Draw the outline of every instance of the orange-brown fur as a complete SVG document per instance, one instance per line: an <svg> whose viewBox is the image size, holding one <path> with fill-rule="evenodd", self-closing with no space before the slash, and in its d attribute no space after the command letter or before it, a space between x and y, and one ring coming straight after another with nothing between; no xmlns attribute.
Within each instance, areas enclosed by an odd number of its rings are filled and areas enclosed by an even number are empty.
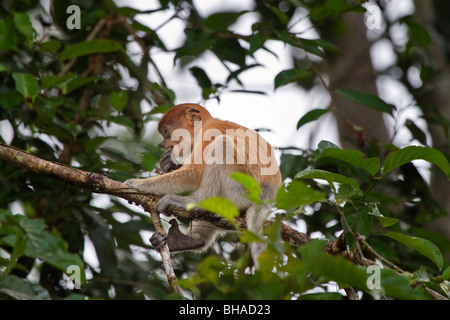
<svg viewBox="0 0 450 320"><path fill-rule="evenodd" d="M249 229L259 233L262 232L262 225L270 210L267 206L262 211L243 196L246 192L237 182L231 179L229 175L234 172L241 172L249 175L259 182L262 188L261 198L269 199L274 197L277 189L281 184L281 175L275 160L271 146L255 132L235 123L214 118L206 109L196 104L180 104L167 111L158 124L158 129L164 139L159 145L163 149L173 148L174 152L179 151L182 141L172 141L173 133L178 129L185 129L189 131L190 139L190 155L180 151L180 156L185 157L185 164L177 170L158 176L145 179L132 179L125 182L130 186L144 193L167 193L160 201L157 206L159 211L163 211L169 205L185 206L189 202L198 202L206 198L214 196L222 196L230 199L241 209L247 209L253 213L247 213L247 222ZM233 163L209 163L208 154L216 156L215 148L222 144L235 149ZM217 232L213 226L204 222L198 222L196 230L193 230L193 237L204 239L206 247L213 241ZM205 141L203 134L210 129L217 133L209 140ZM174 194L190 190L195 191L191 196L183 197ZM194 160L196 151L201 153L201 162ZM201 125L201 132L194 132L195 125ZM233 130L234 135L229 136L227 130ZM259 149L267 144L267 149ZM271 170L266 175L264 169ZM270 162L264 164L263 159ZM256 155L252 152L256 150ZM203 157L206 152L207 156ZM238 156L240 160L238 164Z"/></svg>

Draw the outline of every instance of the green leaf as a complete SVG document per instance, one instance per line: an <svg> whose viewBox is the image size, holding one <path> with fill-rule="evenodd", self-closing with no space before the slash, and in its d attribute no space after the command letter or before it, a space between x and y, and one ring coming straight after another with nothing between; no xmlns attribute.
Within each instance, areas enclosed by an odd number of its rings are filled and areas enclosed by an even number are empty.
<svg viewBox="0 0 450 320"><path fill-rule="evenodd" d="M408 27L410 33L410 37L415 40L422 46L427 49L430 44L432 39L426 28L421 24L413 22L414 21L407 20L405 22Z"/></svg>
<svg viewBox="0 0 450 320"><path fill-rule="evenodd" d="M16 31L14 27L12 19L8 18L4 18L6 19L0 19L0 49L2 49L6 51L9 50L18 50L17 45L18 40L17 38Z"/></svg>
<svg viewBox="0 0 450 320"><path fill-rule="evenodd" d="M331 15L337 15L347 11L352 8L352 5L345 0L329 0L324 3L324 5L312 8L310 11L310 16L312 20L319 21L323 20L327 17Z"/></svg>
<svg viewBox="0 0 450 320"><path fill-rule="evenodd" d="M105 119L108 121L110 121L123 126L131 128L134 128L135 124L128 116L110 116Z"/></svg>
<svg viewBox="0 0 450 320"><path fill-rule="evenodd" d="M414 139L417 139L421 144L426 145L427 143L427 139L426 135L412 120L408 119L405 121L405 125L408 129L412 135Z"/></svg>
<svg viewBox="0 0 450 320"><path fill-rule="evenodd" d="M318 146L315 157L315 162L322 158L328 157L336 159L350 164L361 168L365 170L372 176L373 176L379 171L380 167L380 160L377 158L364 158L365 154L357 150L349 149L341 149L337 146L327 141L321 141Z"/></svg>
<svg viewBox="0 0 450 320"><path fill-rule="evenodd" d="M251 64L249 65L245 65L245 66L234 71L229 73L229 74L226 80L226 83L228 83L232 80L234 79L242 86L244 86L240 80L239 80L238 76L242 73L256 67L260 67L262 65L258 64ZM233 92L239 91L244 92L252 92L249 90L233 90ZM267 94L265 93L266 92L253 90L253 92L257 92L263 94Z"/></svg>
<svg viewBox="0 0 450 320"><path fill-rule="evenodd" d="M0 64L0 72L7 71L9 70L8 66L6 66L1 63Z"/></svg>
<svg viewBox="0 0 450 320"><path fill-rule="evenodd" d="M346 184L352 186L358 193L360 189L358 182L355 180L339 174L329 172L324 170L316 169L309 169L298 172L295 176L294 179L318 179L327 181L335 194L336 190L334 183Z"/></svg>
<svg viewBox="0 0 450 320"><path fill-rule="evenodd" d="M305 114L298 122L297 125L297 130L304 125L312 121L314 121L316 120L323 115L329 112L331 110L327 109L313 109Z"/></svg>
<svg viewBox="0 0 450 320"><path fill-rule="evenodd" d="M196 28L195 29L191 28L186 28L184 32L185 32L186 40L182 47L177 50L174 59L174 61L182 57L189 56L197 56L199 55L208 49L209 50L216 40L211 36L210 32L206 32L203 30Z"/></svg>
<svg viewBox="0 0 450 320"><path fill-rule="evenodd" d="M280 87L288 84L294 82L309 78L311 75L311 71L307 70L291 69L287 70L285 70L278 73L274 80L274 88L276 89Z"/></svg>
<svg viewBox="0 0 450 320"><path fill-rule="evenodd" d="M369 214L377 217L380 221L382 223L382 227L388 227L393 225L400 221L396 218L386 217L384 216L380 213L376 203L367 203L362 212L365 214Z"/></svg>
<svg viewBox="0 0 450 320"><path fill-rule="evenodd" d="M63 94L68 94L87 84L99 79L100 78L92 77L80 78L76 78L71 80L67 82L61 84L57 86L62 89Z"/></svg>
<svg viewBox="0 0 450 320"><path fill-rule="evenodd" d="M421 287L417 285L414 289L410 283L410 279L405 275L400 274L393 270L384 268L380 270L380 276L381 288L383 292L387 295L398 299L407 300L421 300L430 299L429 294Z"/></svg>
<svg viewBox="0 0 450 320"><path fill-rule="evenodd" d="M326 292L322 293L312 293L302 294L299 298L299 300L321 300L319 301L326 300L342 300L342 296L340 293L334 292Z"/></svg>
<svg viewBox="0 0 450 320"><path fill-rule="evenodd" d="M412 248L428 258L441 270L444 262L442 254L437 246L430 241L422 238L414 237L409 236L398 232L389 232L382 235L389 237L402 243Z"/></svg>
<svg viewBox="0 0 450 320"><path fill-rule="evenodd" d="M18 229L16 233L16 238L12 252L5 270L4 269L0 275L0 281L6 277L13 269L16 265L19 258L24 254L26 247L27 237L24 236L23 230L19 229Z"/></svg>
<svg viewBox="0 0 450 320"><path fill-rule="evenodd" d="M323 252L323 249L326 244L326 241L313 239L310 243L298 248L303 263L308 270L313 273L314 277L317 278L320 283L325 283L329 281L335 281L342 287L354 286L364 290L366 288L366 280L367 276L364 269L356 266L351 262L339 256L332 256Z"/></svg>
<svg viewBox="0 0 450 320"><path fill-rule="evenodd" d="M96 149L100 147L100 145L108 139L108 137L101 136L97 136L97 137L87 139L84 143L83 145L85 150L87 153L91 153L95 151Z"/></svg>
<svg viewBox="0 0 450 320"><path fill-rule="evenodd" d="M382 216L377 218L381 221L382 225L382 227L388 227L393 225L399 222L399 219L390 217Z"/></svg>
<svg viewBox="0 0 450 320"><path fill-rule="evenodd" d="M46 42L40 44L40 46L42 49L43 50L52 53L56 53L61 47L61 42L57 40L50 40Z"/></svg>
<svg viewBox="0 0 450 320"><path fill-rule="evenodd" d="M39 93L39 88L38 83L35 77L28 73L13 73L12 76L15 81L15 86L17 91L24 97L27 104L30 108L33 106L35 99Z"/></svg>
<svg viewBox="0 0 450 320"><path fill-rule="evenodd" d="M368 107L372 109L386 113L392 116L395 109L396 109L394 105L385 102L377 96L350 89L339 89L335 91L341 95L352 101L357 103Z"/></svg>
<svg viewBox="0 0 450 320"><path fill-rule="evenodd" d="M339 146L329 141L325 140L321 140L318 145L315 153L315 157L314 161L316 161L320 158L322 154L325 149L332 148L341 149Z"/></svg>
<svg viewBox="0 0 450 320"><path fill-rule="evenodd" d="M326 201L326 197L325 193L317 191L308 187L302 182L298 180L293 180L286 188L282 187L278 190L276 197L276 204L277 208L283 209L294 208L299 206L304 205L312 204L318 202Z"/></svg>
<svg viewBox="0 0 450 320"><path fill-rule="evenodd" d="M211 15L204 20L204 26L212 30L219 31L226 31L229 26L236 22L237 18L239 17L239 13L235 12L218 12L220 13L215 13Z"/></svg>
<svg viewBox="0 0 450 320"><path fill-rule="evenodd" d="M127 91L121 90L119 91L115 91L111 92L111 96L110 97L112 106L118 111L123 111L126 106L128 102L128 95Z"/></svg>
<svg viewBox="0 0 450 320"><path fill-rule="evenodd" d="M343 161L350 164L361 168L367 171L372 177L379 171L380 167L380 160L377 158L364 158L365 155L361 152L356 150L350 149L338 149L330 148L323 151L321 157L329 157Z"/></svg>
<svg viewBox="0 0 450 320"><path fill-rule="evenodd" d="M377 205L374 203L368 203L366 208L364 209L365 213L375 216L379 219L382 224L382 227L388 227L393 225L400 221L398 220L400 219L390 217L386 217L381 214L378 209Z"/></svg>
<svg viewBox="0 0 450 320"><path fill-rule="evenodd" d="M241 243L246 243L259 242L263 242L262 237L248 230L243 230L240 239Z"/></svg>
<svg viewBox="0 0 450 320"><path fill-rule="evenodd" d="M300 38L299 40L301 44L299 47L303 49L308 52L318 56L318 57L325 58L324 52L323 51L325 50L333 52L340 52L340 50L330 42L326 40L322 39L306 39Z"/></svg>
<svg viewBox="0 0 450 320"><path fill-rule="evenodd" d="M325 50L332 52L341 52L341 50L328 40L322 38L314 39L307 39L301 38L300 41L301 41L303 45L310 44L316 46L316 47L320 47Z"/></svg>
<svg viewBox="0 0 450 320"><path fill-rule="evenodd" d="M59 57L59 61L63 61L69 59L85 55L89 55L95 53L101 53L112 52L123 51L122 47L119 43L112 40L102 39L96 39L94 40L77 43L73 45L67 47L60 53Z"/></svg>
<svg viewBox="0 0 450 320"><path fill-rule="evenodd" d="M9 296L15 299L22 300L50 300L50 296L47 290L38 284L29 281L18 277L13 275L7 275L0 283L0 292Z"/></svg>
<svg viewBox="0 0 450 320"><path fill-rule="evenodd" d="M13 18L14 24L17 30L24 36L26 40L26 44L28 48L31 48L35 36L35 32L32 26L32 24L28 15L24 13L20 12L14 12L13 14Z"/></svg>
<svg viewBox="0 0 450 320"><path fill-rule="evenodd" d="M233 63L241 67L245 67L246 52L241 46L237 39L227 38L223 38L217 40L210 49L221 61L228 61Z"/></svg>
<svg viewBox="0 0 450 320"><path fill-rule="evenodd" d="M388 155L382 168L381 169L382 174L384 175L406 163L416 160L421 159L429 162L436 165L443 171L445 175L449 178L450 174L450 167L449 163L447 159L441 152L436 149L427 147L413 146L409 146L402 149L393 152Z"/></svg>
<svg viewBox="0 0 450 320"><path fill-rule="evenodd" d="M84 210L82 214L85 226L88 232L89 237L94 247L100 266L102 274L108 278L114 278L117 274L118 270L117 266L116 245L116 240L112 234L110 227L101 216L90 210Z"/></svg>
<svg viewBox="0 0 450 320"><path fill-rule="evenodd" d="M280 159L280 169L282 176L283 180L287 177L291 177L295 175L299 171L303 170L309 166L309 159L306 157L302 155L294 155L292 154L282 153Z"/></svg>
<svg viewBox="0 0 450 320"><path fill-rule="evenodd" d="M141 159L141 164L144 168L150 172L151 171L156 167L157 160L154 154L149 152L144 152Z"/></svg>
<svg viewBox="0 0 450 320"><path fill-rule="evenodd" d="M197 81L197 82L201 88L211 88L213 85L211 81L206 73L202 68L196 67L192 67L189 69Z"/></svg>
<svg viewBox="0 0 450 320"><path fill-rule="evenodd" d="M44 77L42 81L42 86L45 88L49 88L54 86L58 86L61 90L63 85L67 85L68 82L76 78L77 77L76 75L72 73L68 73L67 75L63 76L57 76L51 75L51 74Z"/></svg>
<svg viewBox="0 0 450 320"><path fill-rule="evenodd" d="M226 269L226 265L224 262L220 261L218 257L213 255L211 255L207 257L199 264L197 271L198 270L199 275L203 278L216 285L218 284L220 276Z"/></svg>
<svg viewBox="0 0 450 320"><path fill-rule="evenodd" d="M442 276L443 280L450 280L450 266L449 266L443 271Z"/></svg>
<svg viewBox="0 0 450 320"><path fill-rule="evenodd" d="M268 3L264 2L264 5L272 11L277 17L280 22L284 25L288 23L290 18L287 14L281 11L277 6L269 5Z"/></svg>
<svg viewBox="0 0 450 320"><path fill-rule="evenodd" d="M239 172L235 172L230 175L232 179L238 182L247 190L249 194L247 195L248 199L249 199L254 202L259 202L259 198L261 193L261 188L258 182L252 177L246 174Z"/></svg>
<svg viewBox="0 0 450 320"><path fill-rule="evenodd" d="M77 265L82 269L84 265L79 256L75 254L71 254L67 252L67 244L59 237L45 231L46 226L43 220L31 219L21 216L15 216L20 227L24 230L26 235L28 238L26 245L25 255L35 258L43 259L43 260L64 272L65 272L70 265Z"/></svg>
<svg viewBox="0 0 450 320"><path fill-rule="evenodd" d="M0 93L0 106L5 109L10 109L10 110L17 106L21 104L23 100L22 96L15 90L10 90L3 93Z"/></svg>
<svg viewBox="0 0 450 320"><path fill-rule="evenodd" d="M368 204L361 201L356 201L353 203L348 202L344 205L343 210L344 216L347 222L346 224L341 216L341 225L342 225L347 237L347 241L351 250L355 248L356 244L351 232L347 227L347 223L350 228L353 232L353 234L357 233L367 238L369 237L373 227L373 216L367 213L372 209L366 205Z"/></svg>
<svg viewBox="0 0 450 320"><path fill-rule="evenodd" d="M219 197L213 197L204 200L197 204L200 207L206 210L214 213L230 221L230 222L234 222L234 218L238 217L240 213L238 209L234 203L228 199Z"/></svg>

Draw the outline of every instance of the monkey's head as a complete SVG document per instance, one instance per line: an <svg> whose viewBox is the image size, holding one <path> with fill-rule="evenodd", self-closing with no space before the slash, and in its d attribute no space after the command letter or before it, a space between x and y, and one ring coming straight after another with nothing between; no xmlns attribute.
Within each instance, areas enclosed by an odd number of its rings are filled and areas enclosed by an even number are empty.
<svg viewBox="0 0 450 320"><path fill-rule="evenodd" d="M183 135L178 135L172 142L172 135L175 130L180 129L184 129L189 132L191 145L194 143L194 122L199 121L203 122L212 118L211 114L203 107L197 104L186 103L175 106L166 112L159 122L158 126L158 130L163 137L163 141L157 145L161 148L166 149L172 148L183 141Z"/></svg>

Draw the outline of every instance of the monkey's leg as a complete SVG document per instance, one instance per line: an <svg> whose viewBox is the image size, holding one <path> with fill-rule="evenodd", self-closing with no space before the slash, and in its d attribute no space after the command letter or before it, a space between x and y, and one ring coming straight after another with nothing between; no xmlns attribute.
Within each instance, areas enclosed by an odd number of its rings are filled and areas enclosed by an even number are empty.
<svg viewBox="0 0 450 320"><path fill-rule="evenodd" d="M206 165L204 169L200 186L192 195L186 196L182 196L171 194L166 195L158 201L156 208L159 213L164 213L169 205L185 209L188 203L197 203L207 198L215 196L223 196L222 189L234 189L232 186L239 183L230 179L229 175L231 172L222 165L213 164L211 165ZM188 232L188 235L182 235L178 228L174 229L175 232L173 237L170 235L172 228L169 230L169 234L167 238L167 242L171 251L190 250L198 249L199 251L207 249L213 242L220 233L230 232L217 227L205 221L194 220ZM166 240L156 235L153 241L157 244ZM202 245L198 242L194 242L188 239L193 239L201 241ZM184 170L184 166L177 171Z"/></svg>
<svg viewBox="0 0 450 320"><path fill-rule="evenodd" d="M215 196L223 196L220 192L223 181L232 180L228 177L231 172L224 171L220 165L206 165L203 171L202 179L198 188L194 193L188 196L183 196L172 194L175 192L169 192L158 201L156 208L159 213L164 213L164 212L168 206L173 206L185 209L187 204L192 203L197 203L207 198ZM186 170L187 165L183 167L166 175L174 174Z"/></svg>
<svg viewBox="0 0 450 320"><path fill-rule="evenodd" d="M150 239L150 241L155 248L159 251L166 242L169 247L170 252L199 249L205 245L205 241L185 235L179 229L178 223L176 219L173 219L168 222L171 224L167 237L159 233L154 233Z"/></svg>

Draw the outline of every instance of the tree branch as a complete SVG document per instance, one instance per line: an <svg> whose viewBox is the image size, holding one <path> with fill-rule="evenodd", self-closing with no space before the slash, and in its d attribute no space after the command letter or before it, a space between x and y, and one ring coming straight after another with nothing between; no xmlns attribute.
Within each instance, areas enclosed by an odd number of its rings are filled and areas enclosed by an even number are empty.
<svg viewBox="0 0 450 320"><path fill-rule="evenodd" d="M23 168L31 172L66 182L75 186L89 190L96 193L108 194L116 196L141 206L144 210L150 214L158 232L165 232L160 225L158 214L156 212L156 204L162 196L157 194L141 194L122 183L108 178L103 175L81 170L62 164L45 160L37 157L17 148L0 142L0 158L12 164ZM207 221L216 226L226 229L233 230L234 226L228 221L210 212L200 209L196 209L189 211L173 206L168 206L166 213L182 218ZM312 239L307 235L283 223L281 229L283 240L291 243L295 245L304 245ZM347 250L345 240L341 239L336 242L330 242L324 251L334 255L341 254ZM237 225L241 228L246 228L245 220L242 216L236 219ZM346 255L351 259L351 255ZM272 223L268 220L267 224Z"/></svg>
<svg viewBox="0 0 450 320"><path fill-rule="evenodd" d="M156 210L156 204L162 196L155 194L140 194L123 183L108 178L100 174L84 171L62 164L41 159L22 150L0 142L0 158L12 164L23 168L31 172L66 182L75 186L95 192L117 196L141 206L151 217L156 231L165 234L159 215ZM233 225L228 221L210 212L200 209L188 211L170 205L165 213L174 215L178 217L199 220L204 220L218 227L233 230ZM325 252L332 255L340 255L358 265L376 265L375 261L362 257L356 252L348 251L344 233L334 242L329 242L325 248ZM281 223L281 231L283 240L297 246L305 245L312 240L309 236L283 223ZM173 292L178 294L180 290L171 263L169 250L166 243L160 251L167 278ZM237 225L241 228L246 228L245 218L241 216L236 219ZM437 298L447 299L430 289L425 289ZM358 295L352 295L348 298L356 299ZM346 288L349 294L355 290ZM267 221L266 226L273 222Z"/></svg>
<svg viewBox="0 0 450 320"><path fill-rule="evenodd" d="M156 211L156 204L160 196L156 195L145 195L139 194L122 183L108 178L100 174L84 171L65 165L41 159L17 148L4 144L0 142L0 158L14 165L24 168L30 172L35 173L66 182L75 186L89 190L96 193L102 193L114 195L135 203L139 204L150 214L156 230L161 233L166 234L160 220L159 215ZM170 257L170 253L167 245L164 245L161 250L161 254L162 260L170 286L175 293L179 293L179 288L175 274L171 265Z"/></svg>
<svg viewBox="0 0 450 320"><path fill-rule="evenodd" d="M150 214L156 231L165 234L165 232L156 209L156 205L161 196L156 194L141 194L130 188L121 182L110 179L100 174L84 171L62 164L44 160L12 146L4 144L0 142L0 158L12 164L23 168L31 172L66 182L72 185L98 193L107 194L119 197L141 206L144 210ZM233 230L234 228L230 222L210 212L201 209L197 209L189 211L173 206L169 206L165 213L174 215L178 217L199 220L204 220L216 226L227 229ZM340 237L337 242L331 242L325 247L325 252L335 255L340 254L357 264L369 263L366 261L362 262L356 256L347 251L347 248L344 237ZM312 239L308 236L283 223L281 227L282 236L283 240L294 245L304 245ZM171 265L170 258L170 253L166 244L161 250L162 259L168 280L174 292L179 292L179 288L176 282L176 277ZM242 216L236 219L237 225L241 228L246 228L245 218ZM367 259L371 265L375 263ZM266 225L271 223L269 220Z"/></svg>

